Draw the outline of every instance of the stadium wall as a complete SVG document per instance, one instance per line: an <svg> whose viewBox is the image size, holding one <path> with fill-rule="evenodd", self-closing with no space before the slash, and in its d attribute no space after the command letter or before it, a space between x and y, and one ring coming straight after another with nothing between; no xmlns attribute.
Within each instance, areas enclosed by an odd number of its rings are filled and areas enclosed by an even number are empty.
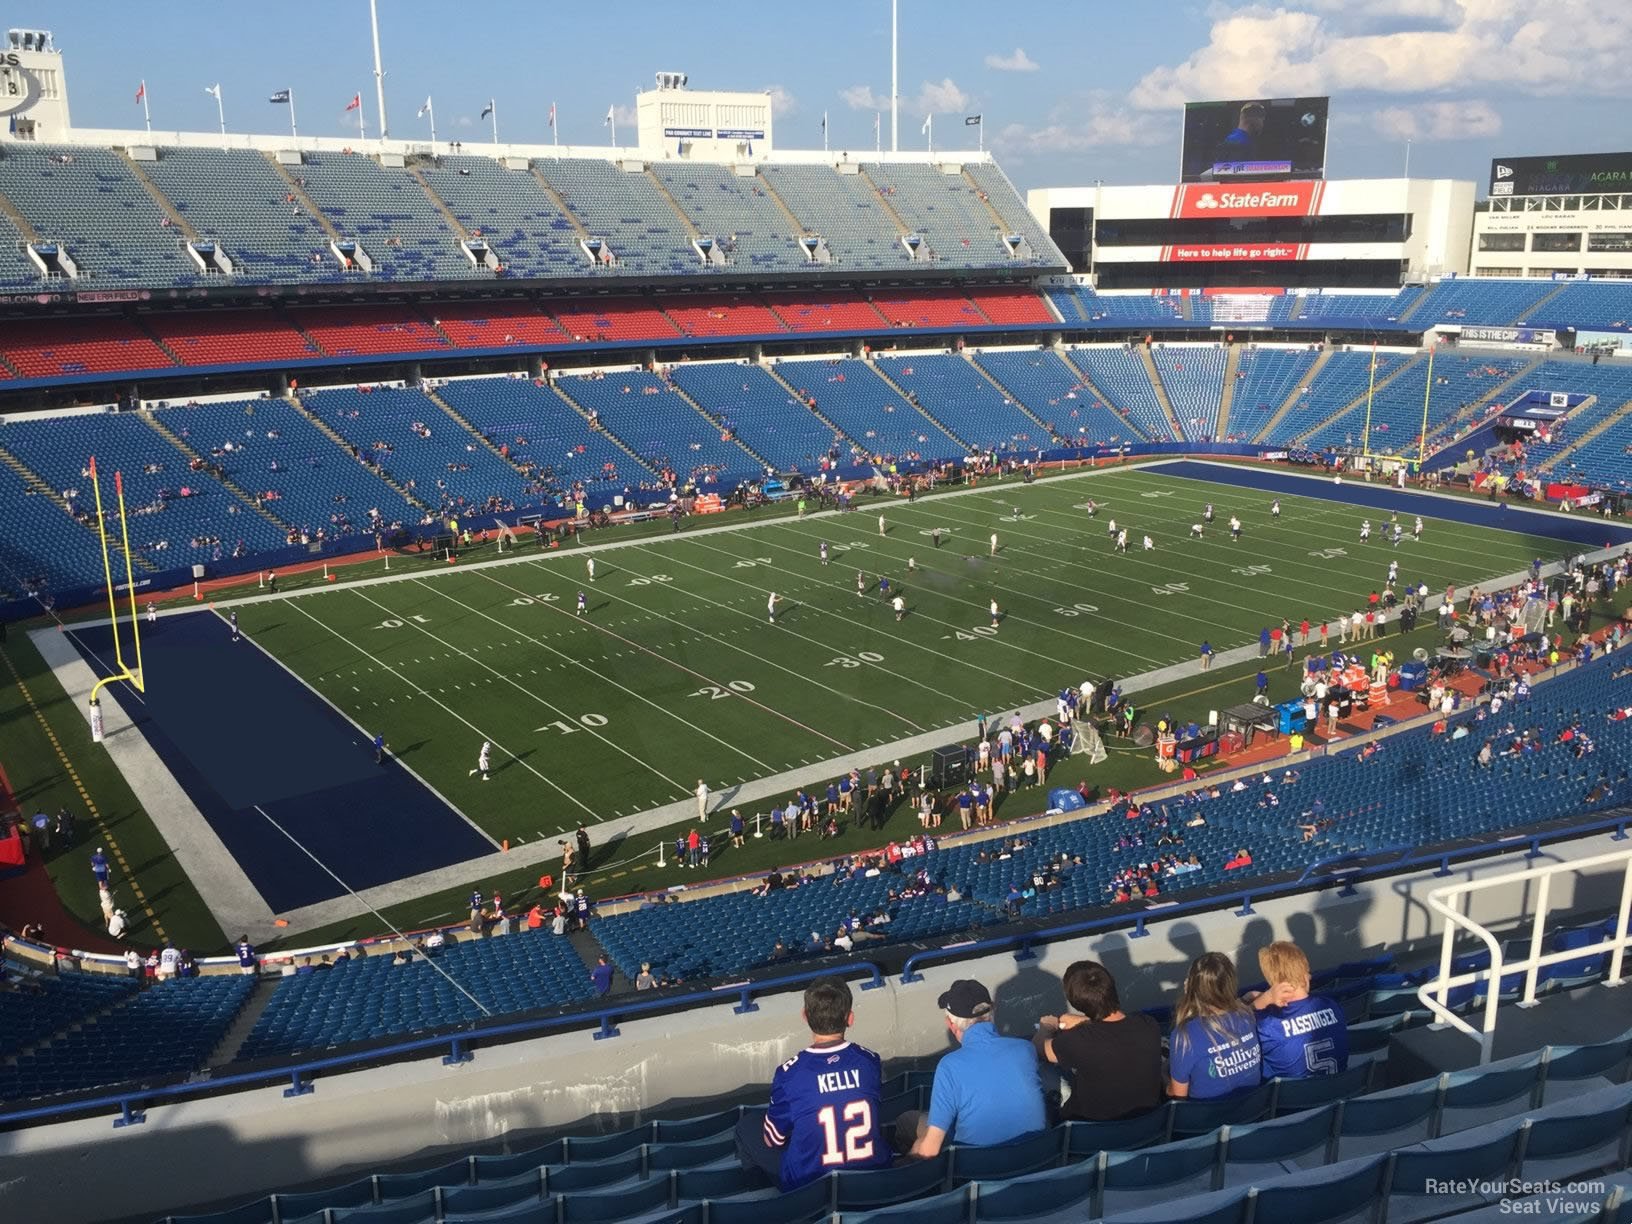
<svg viewBox="0 0 1632 1224"><path fill-rule="evenodd" d="M144 1123L117 1129L103 1116L0 1134L0 1154L17 1173L0 1184L0 1219L116 1220L158 1216L178 1208L228 1204L278 1189L309 1189L418 1157L429 1163L470 1151L522 1150L543 1132L572 1127L581 1132L620 1129L652 1116L684 1116L688 1107L745 1084L762 1084L805 1040L797 993L764 998L755 1012L733 1015L734 992L720 1006L622 1023L619 1037L597 1041L590 1030L477 1050L473 1062L447 1068L436 1058L322 1078L310 1094L286 1100L282 1085L149 1109ZM1386 949L1398 954L1439 936L1439 925L1426 908L1425 894L1449 882L1483 879L1530 865L1520 842L1510 854L1460 866L1444 879L1427 872L1367 881L1347 898L1332 890L1261 903L1244 919L1229 912L1149 924L1149 937L1135 940L1126 932L1039 947L1035 959L1019 962L1009 952L925 968L922 980L857 994L855 1038L895 1060L941 1053L948 1039L935 999L956 978L978 978L992 989L1004 1030L1029 1035L1037 1016L1059 1010L1062 971L1077 958L1097 958L1115 973L1129 1007L1170 1003L1191 958L1208 950L1232 953L1251 982L1256 950L1278 937L1296 941L1317 965L1331 965ZM1598 869L1554 878L1553 913L1610 911L1619 901L1620 875ZM1517 885L1473 895L1468 916L1499 930L1527 916L1534 891ZM1607 834L1551 846L1543 856L1558 863L1579 860L1609 849ZM175 1170L176 1177L130 1177L137 1168Z"/></svg>

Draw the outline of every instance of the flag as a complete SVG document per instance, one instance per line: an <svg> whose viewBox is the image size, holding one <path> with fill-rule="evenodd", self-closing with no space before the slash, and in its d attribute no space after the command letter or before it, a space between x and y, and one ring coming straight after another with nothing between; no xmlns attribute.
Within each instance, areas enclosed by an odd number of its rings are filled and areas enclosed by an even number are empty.
<svg viewBox="0 0 1632 1224"><path fill-rule="evenodd" d="M135 95L135 102L141 102L145 96L145 81L141 81Z"/></svg>
<svg viewBox="0 0 1632 1224"><path fill-rule="evenodd" d="M964 121L966 126L982 126L983 114L976 114L971 116L966 116Z"/></svg>
<svg viewBox="0 0 1632 1224"><path fill-rule="evenodd" d="M291 90L286 88L275 92L269 98L269 102L273 104L290 104L291 100Z"/></svg>
<svg viewBox="0 0 1632 1224"><path fill-rule="evenodd" d="M481 112L479 118L484 119L494 112L494 102L491 98L489 102ZM553 115L553 106L552 108L552 117Z"/></svg>
<svg viewBox="0 0 1632 1224"><path fill-rule="evenodd" d="M552 102L551 106L548 113L548 125L552 131L556 126L556 105Z"/></svg>
<svg viewBox="0 0 1632 1224"><path fill-rule="evenodd" d="M605 119L603 121L603 125L611 125L614 121L614 116L615 106L609 106Z"/></svg>
<svg viewBox="0 0 1632 1224"><path fill-rule="evenodd" d="M432 103L432 98L428 95L425 103L419 109L416 117L423 118L431 107Z"/></svg>
<svg viewBox="0 0 1632 1224"><path fill-rule="evenodd" d="M828 122L828 117L827 112L824 111L821 118L821 129L824 134L827 132Z"/></svg>
<svg viewBox="0 0 1632 1224"><path fill-rule="evenodd" d="M344 108L346 112L360 109L361 102L360 97L360 93L355 93L353 97Z"/></svg>
<svg viewBox="0 0 1632 1224"><path fill-rule="evenodd" d="M221 85L219 83L205 88L204 92L219 101L221 100Z"/></svg>

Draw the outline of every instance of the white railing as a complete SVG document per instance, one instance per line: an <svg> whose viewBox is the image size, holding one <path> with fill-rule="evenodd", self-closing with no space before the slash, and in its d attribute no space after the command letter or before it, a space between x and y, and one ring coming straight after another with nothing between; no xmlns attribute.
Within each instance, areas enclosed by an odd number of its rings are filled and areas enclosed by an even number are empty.
<svg viewBox="0 0 1632 1224"><path fill-rule="evenodd" d="M1438 976L1417 989L1418 997L1440 1023L1447 1024L1480 1041L1482 1064L1490 1061L1504 976L1523 972L1525 976L1521 1007L1533 1006L1542 968L1609 952L1611 958L1605 984L1614 987L1622 983L1623 954L1632 941L1627 922L1632 913L1632 848L1578 860L1551 863L1483 879L1443 886L1427 894L1427 907L1444 920ZM1622 884L1614 933L1598 942L1565 950L1543 953L1549 915L1551 881L1558 873L1577 873L1606 865L1622 869ZM1506 963L1502 943L1487 929L1460 912L1458 905L1464 897L1494 888L1535 885L1528 955ZM1464 933L1479 937L1491 954L1487 969L1452 975L1456 936ZM1485 981L1482 1029L1478 1029L1447 1006L1452 989Z"/></svg>

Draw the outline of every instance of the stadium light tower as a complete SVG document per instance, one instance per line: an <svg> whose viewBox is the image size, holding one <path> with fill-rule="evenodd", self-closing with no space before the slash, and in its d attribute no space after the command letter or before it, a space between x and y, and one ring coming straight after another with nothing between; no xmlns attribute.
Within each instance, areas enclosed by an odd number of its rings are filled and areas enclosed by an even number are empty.
<svg viewBox="0 0 1632 1224"><path fill-rule="evenodd" d="M388 138L388 123L383 83L384 73L381 56L377 7L377 0L370 0L370 14L378 111L379 115L380 139Z"/></svg>

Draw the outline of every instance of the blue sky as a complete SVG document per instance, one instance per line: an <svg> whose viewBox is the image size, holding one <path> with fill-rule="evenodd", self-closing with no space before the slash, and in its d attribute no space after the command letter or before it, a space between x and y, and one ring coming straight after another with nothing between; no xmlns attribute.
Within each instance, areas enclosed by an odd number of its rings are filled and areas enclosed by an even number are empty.
<svg viewBox="0 0 1632 1224"><path fill-rule="evenodd" d="M934 112L937 146L973 143L962 115L983 112L987 142L1019 186L1169 182L1176 176L1182 100L1332 93L1329 177L1399 174L1410 138L1414 174L1484 179L1492 156L1596 151L1632 147L1623 98L1632 92L1632 4L1592 0L1300 0L1261 5L1155 0L1028 0L1000 7L985 0L901 0L901 147L921 149L923 115ZM558 103L563 142L601 143L607 106L628 107L658 69L686 71L696 87L774 90L780 147L819 147L824 109L834 148L870 148L874 107L888 104L889 0L830 0L815 7L778 0L713 0L688 7L648 0L624 0L616 6L499 0L472 7L419 0L379 0L392 135L427 136L415 109L432 94L441 139L486 131L476 118L489 95L497 98L504 140L547 142L547 108ZM7 20L50 27L66 55L74 122L83 127L139 127L136 82L145 77L156 128L215 129L215 105L204 87L221 81L230 130L283 131L288 113L265 100L273 90L293 87L302 134L340 135L356 130L343 108L354 92L363 92L371 134L376 125L366 0L298 0L253 5L237 0L168 0L161 7L100 0L12 5Z"/></svg>

